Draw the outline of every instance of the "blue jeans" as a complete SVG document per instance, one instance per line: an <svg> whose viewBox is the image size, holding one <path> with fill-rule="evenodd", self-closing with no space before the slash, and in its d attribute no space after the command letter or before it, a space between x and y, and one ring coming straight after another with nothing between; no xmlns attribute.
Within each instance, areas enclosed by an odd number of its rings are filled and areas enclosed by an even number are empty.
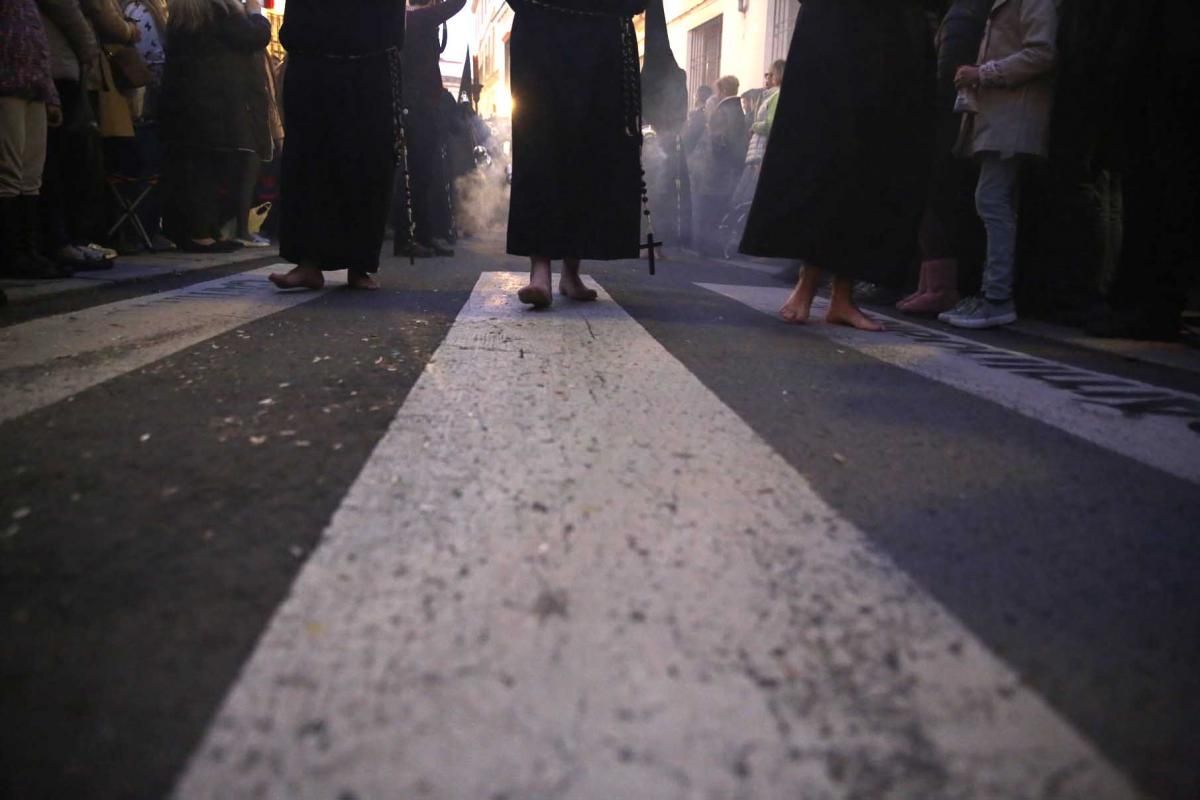
<svg viewBox="0 0 1200 800"><path fill-rule="evenodd" d="M1017 157L1002 158L999 154L989 153L982 156L980 162L981 170L976 192L976 207L987 233L986 259L983 272L983 294L989 300L1003 302L1012 299L1014 285L1018 219L1017 210L1020 161Z"/></svg>

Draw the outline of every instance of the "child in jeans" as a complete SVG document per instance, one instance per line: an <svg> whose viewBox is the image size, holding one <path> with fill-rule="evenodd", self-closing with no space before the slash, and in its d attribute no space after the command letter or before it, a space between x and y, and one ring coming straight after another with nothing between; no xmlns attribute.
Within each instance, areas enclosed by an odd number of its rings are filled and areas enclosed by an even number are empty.
<svg viewBox="0 0 1200 800"><path fill-rule="evenodd" d="M1056 0L997 0L992 6L980 51L979 64L961 67L954 80L971 112L965 115L958 149L959 155L978 158L981 172L976 192L976 206L987 232L987 251L981 295L967 298L938 319L962 328L986 328L1009 324L1017 320L1013 297L1017 227L1017 206L1021 161L1027 157L1046 157L1053 95L1052 75L1057 55L1055 46L1058 20Z"/></svg>

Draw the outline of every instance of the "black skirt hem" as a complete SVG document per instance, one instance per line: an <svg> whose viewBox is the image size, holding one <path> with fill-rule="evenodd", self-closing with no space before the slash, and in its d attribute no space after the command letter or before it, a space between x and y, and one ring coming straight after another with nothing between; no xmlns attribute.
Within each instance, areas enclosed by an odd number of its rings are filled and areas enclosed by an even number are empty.
<svg viewBox="0 0 1200 800"><path fill-rule="evenodd" d="M632 260L640 258L640 252L633 252L621 254L595 254L567 255L541 252L523 248L510 248L505 251L509 255L520 257L538 257L547 258L552 261L559 261L567 259L577 259L581 261L609 261Z"/></svg>

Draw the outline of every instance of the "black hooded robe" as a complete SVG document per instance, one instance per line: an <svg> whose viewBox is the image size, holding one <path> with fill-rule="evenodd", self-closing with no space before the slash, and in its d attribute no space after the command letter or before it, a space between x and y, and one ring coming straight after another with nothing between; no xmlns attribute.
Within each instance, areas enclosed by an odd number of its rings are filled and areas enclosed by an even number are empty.
<svg viewBox="0 0 1200 800"><path fill-rule="evenodd" d="M800 259L837 275L887 285L900 285L916 252L918 227L926 200L933 129L934 62L929 27L918 5L902 0L806 0L790 49L776 117L740 251L749 255Z"/></svg>
<svg viewBox="0 0 1200 800"><path fill-rule="evenodd" d="M357 0L343 5L314 0L290 0L280 38L288 51L288 66L283 91L287 133L282 159L280 194L281 209L280 256L291 263L312 262L322 269L374 273L378 268L391 196L395 162L398 62L395 49L402 44L404 25L403 0Z"/></svg>
<svg viewBox="0 0 1200 800"><path fill-rule="evenodd" d="M513 175L506 251L514 255L605 260L637 258L640 252L641 188L640 159L640 95L636 39L632 39L632 16L645 10L646 0L508 0L515 13L510 41L513 105ZM626 49L633 42L632 72Z"/></svg>

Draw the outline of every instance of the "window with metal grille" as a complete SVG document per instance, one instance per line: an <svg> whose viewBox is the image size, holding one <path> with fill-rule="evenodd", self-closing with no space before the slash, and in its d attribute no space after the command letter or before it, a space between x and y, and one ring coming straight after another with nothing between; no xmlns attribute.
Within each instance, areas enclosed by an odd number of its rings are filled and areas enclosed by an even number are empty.
<svg viewBox="0 0 1200 800"><path fill-rule="evenodd" d="M688 51L689 55L688 86L690 102L694 102L696 90L703 85L714 87L720 76L721 52L721 44L723 25L723 16L719 16L689 31Z"/></svg>
<svg viewBox="0 0 1200 800"><path fill-rule="evenodd" d="M786 59L790 44L802 5L794 0L771 0L768 15L766 57L764 67L764 72L769 70L772 63L777 60Z"/></svg>

